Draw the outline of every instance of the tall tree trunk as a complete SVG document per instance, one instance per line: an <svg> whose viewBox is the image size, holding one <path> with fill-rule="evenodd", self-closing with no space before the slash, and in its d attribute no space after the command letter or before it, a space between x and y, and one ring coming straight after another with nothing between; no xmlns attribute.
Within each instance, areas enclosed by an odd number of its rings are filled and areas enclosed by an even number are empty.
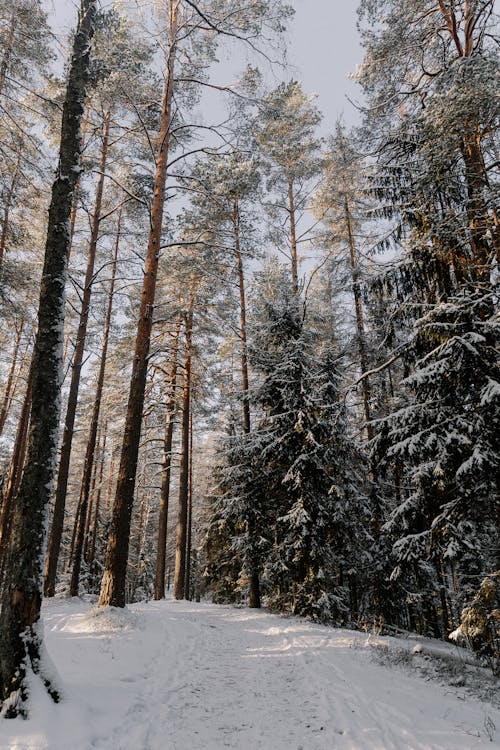
<svg viewBox="0 0 500 750"><path fill-rule="evenodd" d="M60 457L52 521L47 552L44 588L44 594L48 597L54 596L56 583L57 569L63 529L69 470L80 381L84 355L93 282L95 261L101 214L105 169L107 160L110 123L110 112L105 115L103 130L103 137L101 153L100 174L96 189L95 204L92 219L92 226L88 252L87 265L76 344L73 358L72 371Z"/></svg>
<svg viewBox="0 0 500 750"><path fill-rule="evenodd" d="M92 472L93 477L92 488L89 487L88 500L88 508L85 519L84 530L84 536L82 556L85 561L87 560L87 552L89 541L90 529L94 506L94 502L96 495L96 485L97 487L101 452L101 429L98 428L92 466ZM77 517L75 521L78 531L78 527L80 512L80 507L82 499L82 485L80 488L80 496ZM74 554L72 562L74 566ZM75 544L76 542L76 531L75 533Z"/></svg>
<svg viewBox="0 0 500 750"><path fill-rule="evenodd" d="M90 485L87 491L87 495L80 498L78 519L77 520L77 529L73 559L72 573L70 581L70 596L78 596L82 561L84 546L89 535L91 516L91 508L87 509L91 499L99 504L101 488L103 465L102 460L98 462L99 450L99 442L97 442L97 450L93 449L97 457L90 470L94 469L93 476L93 490L91 495L90 490ZM103 443L100 448L103 457L105 455L107 434L105 429L103 436Z"/></svg>
<svg viewBox="0 0 500 750"><path fill-rule="evenodd" d="M113 486L115 474L116 457L115 456L115 447L116 446L112 445L110 451L110 458L108 470L108 479L105 498L105 508L106 517L110 516L112 510L113 492Z"/></svg>
<svg viewBox="0 0 500 750"><path fill-rule="evenodd" d="M73 568L70 589L70 596L78 596L80 570L85 536L85 530L94 457L104 382L112 312L117 262L120 240L122 211L120 210L118 217L110 287L104 327L100 364L89 434L86 451L80 496L78 528L73 563Z"/></svg>
<svg viewBox="0 0 500 750"><path fill-rule="evenodd" d="M83 499L80 493L75 514L73 520L72 534L69 555L66 566L66 572L71 572L69 592L71 596L78 596L78 594L71 594L72 582L75 566L75 557L82 521L82 511ZM91 467L92 482L89 491L89 501L91 505L95 493L98 469L97 462L94 462ZM98 454L99 448L100 434L98 434L96 451ZM80 554L80 562L78 569L80 572L81 562L81 552ZM83 522L85 527L85 518Z"/></svg>
<svg viewBox="0 0 500 750"><path fill-rule="evenodd" d="M169 379L169 393L166 406L166 420L164 442L161 489L159 514L156 570L154 590L154 599L159 600L165 598L165 575L167 530L169 503L172 456L172 449L174 426L174 422L176 407L177 365L180 329L182 321L180 315L175 327L171 363L171 369Z"/></svg>
<svg viewBox="0 0 500 750"><path fill-rule="evenodd" d="M143 488L143 490L140 501L139 523L135 545L135 563L133 575L133 585L130 586L131 592L131 599L136 593L140 580L140 574L142 567L143 552L147 530L147 526L150 512L151 499L149 491L145 492ZM137 499L139 502L140 489L139 485L137 495ZM145 471L142 476L144 487Z"/></svg>
<svg viewBox="0 0 500 750"><path fill-rule="evenodd" d="M356 245L353 230L351 213L349 201L347 195L344 196L344 210L348 236L352 282L352 289L355 307L359 360L362 375L368 371L366 351L366 343L364 319L359 274L359 270ZM364 377L361 382L364 413L368 438L370 441L373 436L373 429L371 425L370 398L371 398L370 385L368 377Z"/></svg>
<svg viewBox="0 0 500 750"><path fill-rule="evenodd" d="M491 224L484 198L484 191L487 181L482 152L478 134L471 127L464 137L462 144L462 154L465 165L465 171L468 195L467 210L472 252L472 267L474 279L479 282L489 283L493 257L493 253L488 240L489 235L495 245L498 239L495 231L491 232ZM499 249L498 244L495 248L498 254Z"/></svg>
<svg viewBox="0 0 500 750"><path fill-rule="evenodd" d="M73 192L79 168L80 146L80 126L83 113L90 55L90 44L94 29L95 0L82 0L78 26L74 39L67 89L63 107L59 160L50 204L38 315L38 325L33 360L33 381L30 431L24 472L16 499L6 578L3 586L0 619L0 691L7 716L12 717L24 712L27 695L26 675L28 668L40 674L53 699L58 700L58 694L51 686L50 677L45 674L40 652L42 633L36 625L39 619L42 596L41 588L47 512L54 475L59 423L66 274L69 243L69 221Z"/></svg>
<svg viewBox="0 0 500 750"><path fill-rule="evenodd" d="M299 289L298 276L298 258L296 232L296 212L292 178L289 176L288 181L289 216L290 233L291 253L292 286L294 294L298 294Z"/></svg>
<svg viewBox="0 0 500 750"><path fill-rule="evenodd" d="M91 571L95 557L96 545L100 514L100 508L104 474L104 470L106 454L105 450L107 439L107 423L104 429L104 435L103 448L101 452L99 475L97 486L97 490L94 501L94 506L92 528L88 535L89 539L85 558Z"/></svg>
<svg viewBox="0 0 500 750"><path fill-rule="evenodd" d="M2 407L0 413L0 435L2 434L9 411L12 399L12 390L20 343L24 326L24 318L22 318L18 327L12 355L11 363L5 389Z"/></svg>
<svg viewBox="0 0 500 750"><path fill-rule="evenodd" d="M144 401L158 265L160 249L171 125L171 117L174 81L174 69L177 29L180 0L171 0L169 24L170 48L161 111L161 120L150 227L138 325L120 463L109 538L99 601L99 605L125 606L125 586L131 522Z"/></svg>
<svg viewBox="0 0 500 750"><path fill-rule="evenodd" d="M251 429L248 365L247 342L246 303L244 270L241 252L240 235L240 218L238 201L234 201L233 211L233 227L238 276L240 304L240 329L241 351L241 367L243 402L243 430L245 434L249 434ZM249 608L260 608L260 578L259 571L260 567L257 553L255 551L251 565L249 599ZM247 532L251 540L255 541L256 531L253 521L247 520Z"/></svg>
<svg viewBox="0 0 500 750"><path fill-rule="evenodd" d="M22 140L20 141L16 164L4 205L3 210L2 227L0 237L0 266L2 265L5 255L9 226L10 212L12 207L20 173L20 166L23 144Z"/></svg>
<svg viewBox="0 0 500 750"><path fill-rule="evenodd" d="M485 169L479 124L469 120L464 123L464 130L460 145L465 167L465 175L468 193L467 211L472 253L472 274L475 282L489 284L492 261L492 250L489 245L488 233L498 259L500 255L500 237L494 224L495 208L494 206L492 223L484 197L484 190L488 183L488 177ZM444 21L444 26L448 31L454 45L457 58L471 58L476 54L478 43L485 30L485 24L494 8L494 0L481 3L467 1L456 8L454 3L447 4L443 0L439 0L438 5Z"/></svg>
<svg viewBox="0 0 500 750"><path fill-rule="evenodd" d="M80 193L81 175L79 172L75 186L70 217L70 245L68 255L68 260L71 256L71 252L73 247L73 240L74 238ZM86 143L86 139L89 122L89 116L83 119L82 128L82 152L84 151Z"/></svg>
<svg viewBox="0 0 500 750"><path fill-rule="evenodd" d="M179 600L185 598L186 550L189 480L189 435L190 413L191 383L192 341L193 316L195 293L191 291L189 308L185 320L185 349L183 375L182 422L180 471L179 484L178 518L177 525L174 582L174 597Z"/></svg>
<svg viewBox="0 0 500 750"><path fill-rule="evenodd" d="M186 564L185 589L186 599L191 602L191 563L192 541L192 528L193 506L193 419L192 412L190 409L189 436L189 466L188 489L188 502L187 523L186 546Z"/></svg>
<svg viewBox="0 0 500 750"><path fill-rule="evenodd" d="M243 431L248 434L250 430L249 378L248 373L247 338L246 307L244 270L240 242L240 224L239 205L237 199L234 203L233 212L234 250L237 264L238 280L240 303L240 324L241 358L242 396L243 418Z"/></svg>
<svg viewBox="0 0 500 750"><path fill-rule="evenodd" d="M348 196L344 194L344 213L348 236L352 285L352 290L355 306L356 324L359 360L359 364L362 375L368 371L365 328L357 251L353 228L351 210ZM373 515L371 524L375 541L379 543L381 530L381 511L378 498L377 471L374 461L370 461L369 472L371 483L371 494ZM371 397L371 390L369 378L365 376L361 379L361 384L366 433L369 441L373 438L374 434L371 418L372 418L370 405ZM380 616L383 599L380 581L376 575L372 581L373 593L376 615ZM351 598L351 616L355 615L354 607L358 605L358 583L357 578L354 574L349 576L349 586Z"/></svg>
<svg viewBox="0 0 500 750"><path fill-rule="evenodd" d="M1 572L3 571L8 550L8 544L10 536L14 500L20 485L25 458L31 409L31 400L33 377L33 367L31 364L25 394L15 437L14 446L7 479L4 489L0 517L0 580L2 580Z"/></svg>
<svg viewBox="0 0 500 750"><path fill-rule="evenodd" d="M18 21L18 5L16 1L13 5L8 33L0 64L0 94L4 93L3 92L6 80L7 74L14 45L15 34Z"/></svg>

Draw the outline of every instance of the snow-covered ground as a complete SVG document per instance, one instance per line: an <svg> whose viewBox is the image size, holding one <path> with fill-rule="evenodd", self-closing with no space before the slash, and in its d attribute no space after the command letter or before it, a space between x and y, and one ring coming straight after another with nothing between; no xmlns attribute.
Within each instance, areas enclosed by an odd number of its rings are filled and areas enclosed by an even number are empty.
<svg viewBox="0 0 500 750"><path fill-rule="evenodd" d="M262 612L175 601L136 604L124 611L97 611L77 600L53 601L44 610L45 631L48 650L57 668L64 693L63 703L54 706L36 680L33 685L32 718L0 721L0 750L221 750L228 747L243 750L466 750L500 747L500 711L465 695L462 689L446 687L410 672L377 664L362 634L312 625L301 620L285 619ZM389 649L398 647L398 639L388 639Z"/></svg>

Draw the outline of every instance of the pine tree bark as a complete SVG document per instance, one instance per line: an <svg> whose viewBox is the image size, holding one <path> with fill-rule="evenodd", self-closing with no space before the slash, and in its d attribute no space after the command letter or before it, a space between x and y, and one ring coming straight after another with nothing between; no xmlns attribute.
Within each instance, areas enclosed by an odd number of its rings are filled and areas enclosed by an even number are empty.
<svg viewBox="0 0 500 750"><path fill-rule="evenodd" d="M72 575L70 585L70 596L78 596L80 574L89 501L92 472L94 464L95 452L106 366L109 340L118 254L120 242L121 224L121 209L118 218L111 279L105 321L99 370L90 427L86 450L80 496L78 526L73 561Z"/></svg>
<svg viewBox="0 0 500 750"><path fill-rule="evenodd" d="M75 514L73 520L72 533L69 554L65 568L68 573L73 569L75 551L81 515L82 497L80 493ZM92 479L90 493L91 502L94 495L97 479L97 467L94 463L92 466ZM97 448L98 450L100 436L98 434L97 443Z"/></svg>
<svg viewBox="0 0 500 750"><path fill-rule="evenodd" d="M247 334L246 309L245 282L240 237L240 218L238 201L235 200L233 210L234 252L236 257L238 278L240 305L240 325L241 359L242 397L243 419L243 431L248 434L250 430L249 378L248 373Z"/></svg>
<svg viewBox="0 0 500 750"><path fill-rule="evenodd" d="M147 530L147 526L150 510L151 500L150 493L143 491L140 504L139 523L135 546L135 564L133 567L134 572L133 577L133 582L130 587L131 591L134 596L140 583L140 576L141 572L144 546ZM138 487L138 500L140 493L140 487ZM144 480L145 471L142 476Z"/></svg>
<svg viewBox="0 0 500 750"><path fill-rule="evenodd" d="M12 391L20 343L24 326L24 318L22 318L19 324L13 350L11 363L4 393L4 396L0 413L0 435L2 434L9 411L12 399Z"/></svg>
<svg viewBox="0 0 500 750"><path fill-rule="evenodd" d="M101 429L97 430L96 442L91 469L91 473L93 477L92 486L89 490L88 495L88 510L86 514L84 528L84 537L82 557L85 561L87 558L87 551L89 543L90 529L96 494L96 488L98 481L99 466L100 462L101 440ZM83 487L81 484L80 491L80 505L82 498L82 491ZM80 513L78 513L78 516L75 520L78 529L78 524ZM106 441L106 433L103 440ZM76 530L75 532L75 542L76 540ZM74 556L72 561L74 564Z"/></svg>
<svg viewBox="0 0 500 750"><path fill-rule="evenodd" d="M2 59L0 65L0 96L3 92L4 88L14 45L15 36L18 20L18 10L17 3L14 3L11 16L7 38L3 52Z"/></svg>
<svg viewBox="0 0 500 750"><path fill-rule="evenodd" d="M292 287L294 294L298 294L299 289L298 274L298 258L296 232L296 212L293 187L293 180L289 176L288 181L289 216L290 233L291 255Z"/></svg>
<svg viewBox="0 0 500 750"><path fill-rule="evenodd" d="M188 489L187 529L186 540L186 562L185 591L186 599L191 602L191 564L192 542L192 529L193 507L193 421L192 412L190 408L189 431L189 466Z"/></svg>
<svg viewBox="0 0 500 750"><path fill-rule="evenodd" d="M78 206L80 194L81 178L81 174L79 174L77 180L74 191L70 219L70 247L69 249L68 260L70 259L73 246L73 243L76 226L76 221L78 210ZM83 120L82 129L82 142L81 149L83 154L86 143L87 130L89 122L89 118L88 117Z"/></svg>
<svg viewBox="0 0 500 750"><path fill-rule="evenodd" d="M174 596L176 600L185 599L186 555L189 481L189 435L191 386L192 342L193 316L195 293L191 291L189 308L185 320L185 347L183 375L182 420L181 447L178 511L174 581Z"/></svg>
<svg viewBox="0 0 500 750"><path fill-rule="evenodd" d="M177 365L180 329L182 321L180 316L175 327L169 382L170 391L167 399L166 412L166 420L163 455L162 476L159 515L156 569L154 591L154 600L165 599L165 584L166 550L171 471L172 459L172 448L174 428L174 420L176 408Z"/></svg>
<svg viewBox="0 0 500 750"><path fill-rule="evenodd" d="M81 374L84 356L90 306L94 276L94 270L101 215L101 210L108 150L110 123L110 115L109 110L104 120L99 179L97 184L84 286L77 338L73 359L71 380L60 457L52 521L49 538L46 562L44 589L45 596L52 597L55 593L57 569L62 536L73 437Z"/></svg>
<svg viewBox="0 0 500 750"><path fill-rule="evenodd" d="M89 528L88 540L89 539L85 558L91 572L95 557L97 536L100 517L100 510L104 472L106 453L105 451L107 439L107 423L104 432L103 448L101 454L97 491L95 497L93 514L92 529Z"/></svg>
<svg viewBox="0 0 500 750"><path fill-rule="evenodd" d="M113 487L115 476L116 457L115 454L115 446L113 445L110 450L110 460L108 470L108 478L105 499L105 504L104 509L107 517L111 516L113 497Z"/></svg>
<svg viewBox="0 0 500 750"><path fill-rule="evenodd" d="M7 240L9 228L10 213L15 195L19 179L22 150L22 141L21 139L15 167L5 201L3 209L2 228L0 236L0 267L2 266L6 250Z"/></svg>
<svg viewBox="0 0 500 750"><path fill-rule="evenodd" d="M125 607L125 587L130 535L130 530L142 421L155 296L157 274L160 249L171 126L172 103L174 87L174 70L177 30L180 0L171 0L169 24L170 46L161 111L161 123L157 156L151 219L138 325L120 463L109 538L99 601L99 606Z"/></svg>
<svg viewBox="0 0 500 750"><path fill-rule="evenodd" d="M497 236L490 231L490 222L484 198L484 190L486 186L486 176L483 157L478 135L470 130L464 136L461 149L465 167L465 171L468 195L467 212L472 252L472 268L475 281L489 284L493 257L493 249L489 246L488 235L495 241Z"/></svg>
<svg viewBox="0 0 500 750"><path fill-rule="evenodd" d="M8 551L8 543L10 536L14 499L19 488L26 452L31 409L31 398L33 378L33 367L31 364L21 412L17 428L7 481L4 488L0 518L0 581L2 580L2 576Z"/></svg>
<svg viewBox="0 0 500 750"><path fill-rule="evenodd" d="M241 351L241 368L243 403L243 430L245 434L249 434L251 429L249 390L247 339L246 304L244 269L241 252L240 231L240 218L238 201L234 201L233 211L233 224L235 248L235 255L237 264L240 304L240 329ZM249 608L260 608L261 604L260 597L260 581L258 556L255 552L251 564L249 598ZM256 531L254 524L250 519L247 523L247 532L251 540L255 541ZM298 292L298 281L296 273L297 287L296 291ZM295 228L291 236L295 237Z"/></svg>
<svg viewBox="0 0 500 750"><path fill-rule="evenodd" d="M365 328L364 319L357 252L352 223L351 209L347 195L344 195L344 212L348 235L352 283L352 289L355 307L358 347L360 369L362 374L366 373L368 369L366 350ZM370 401L371 397L369 378L365 376L361 382L362 395L365 420L368 439L371 440L373 436L373 430L371 423Z"/></svg>
<svg viewBox="0 0 500 750"><path fill-rule="evenodd" d="M500 237L491 221L484 197L484 190L488 183L481 143L480 129L478 125L470 121L464 122L464 130L460 145L465 168L465 176L468 194L467 210L472 254L472 276L478 284L489 284L494 248L498 258L500 251ZM446 28L454 44L457 58L472 58L476 53L481 36L494 7L494 0L478 3L468 1L456 8L454 3L447 4L442 0L437 1ZM488 234L494 247L490 248Z"/></svg>
<svg viewBox="0 0 500 750"><path fill-rule="evenodd" d="M42 633L36 626L39 619L42 596L41 588L47 511L54 474L59 422L66 272L69 243L69 220L73 193L79 168L81 136L80 127L83 113L90 58L90 43L94 32L95 0L82 0L77 30L74 39L66 94L63 106L59 160L50 203L38 315L38 324L33 361L33 383L31 404L31 424L24 472L16 499L6 578L3 586L0 619L0 694L4 700L5 716L12 717L25 712L27 694L26 675L29 668L40 675L55 701L59 698L44 670L40 652Z"/></svg>

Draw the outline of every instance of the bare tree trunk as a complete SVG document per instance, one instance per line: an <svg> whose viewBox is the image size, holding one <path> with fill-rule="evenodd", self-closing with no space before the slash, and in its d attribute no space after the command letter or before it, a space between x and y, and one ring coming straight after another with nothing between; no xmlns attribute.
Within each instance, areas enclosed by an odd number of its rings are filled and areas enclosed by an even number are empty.
<svg viewBox="0 0 500 750"><path fill-rule="evenodd" d="M97 476L99 471L100 461L100 446L101 435L99 430L97 435L96 446L94 451L93 468L94 483L93 487L93 491L89 491L88 508L85 518L84 531L84 536L82 556L85 561L87 560L87 552L89 543L90 529L93 513L96 494ZM75 524L78 528L80 512L78 512ZM74 568L74 554L73 556L73 570ZM75 543L76 541L76 531L75 533ZM81 491L80 493L80 501L81 499Z"/></svg>
<svg viewBox="0 0 500 750"><path fill-rule="evenodd" d="M2 95L5 84L8 69L13 49L16 29L18 20L18 12L17 1L13 5L13 6L7 39L5 45L0 66L0 93Z"/></svg>
<svg viewBox="0 0 500 750"><path fill-rule="evenodd" d="M350 256L352 283L352 289L355 306L358 345L359 361L362 375L368 371L366 352L366 343L364 319L361 290L360 285L357 253L352 224L351 212L348 198L346 194L344 197L344 204L345 218L347 227ZM371 424L370 399L371 399L370 385L368 377L364 377L361 382L364 412L368 439L371 440L373 436L373 430Z"/></svg>
<svg viewBox="0 0 500 750"><path fill-rule="evenodd" d="M492 261L492 250L487 239L489 233L497 258L500 254L500 237L494 224L491 220L484 198L484 188L489 184L484 162L479 124L467 120L464 124L464 130L460 145L465 166L465 174L468 193L467 212L472 252L472 274L476 282L489 284ZM458 59L474 57L480 37L484 33L486 24L494 7L494 0L488 0L482 3L470 2L460 3L456 8L454 3L447 4L443 0L439 0L438 5L444 21L444 25L453 41ZM493 220L497 208L493 207Z"/></svg>
<svg viewBox="0 0 500 750"><path fill-rule="evenodd" d="M69 592L70 596L75 597L79 595L79 587L81 568L84 546L88 533L92 503L98 492L98 481L99 465L98 461L100 444L100 434L94 447L94 453L92 462L90 466L90 473L92 477L92 490L89 483L87 494L84 494L85 489L82 485L74 527L74 535L73 548L71 556L71 573ZM105 450L105 442L101 449ZM106 434L104 434L104 442L106 439Z"/></svg>
<svg viewBox="0 0 500 750"><path fill-rule="evenodd" d="M94 508L92 531L89 531L89 540L86 555L86 560L91 570L95 557L96 545L100 514L100 506L104 474L105 459L106 455L105 449L107 437L107 423L104 430L104 442L101 456L97 491L94 502L95 510Z"/></svg>
<svg viewBox="0 0 500 750"><path fill-rule="evenodd" d="M4 488L0 519L0 580L2 580L1 573L4 569L8 548L12 518L14 500L20 485L26 452L28 432L30 419L33 376L33 368L31 364L27 382L25 395L16 433L7 481Z"/></svg>
<svg viewBox="0 0 500 750"><path fill-rule="evenodd" d="M12 178L3 208L2 228L0 236L0 267L2 264L4 259L6 248L7 239L9 227L10 210L11 210L19 178L22 149L22 140L20 141L16 165L13 173Z"/></svg>
<svg viewBox="0 0 500 750"><path fill-rule="evenodd" d="M133 363L119 471L100 597L98 605L125 606L125 586L131 522L142 420L155 295L163 216L171 123L177 26L180 0L171 0L169 27L170 47L161 112L161 121L154 187L154 194L151 213L151 221Z"/></svg>
<svg viewBox="0 0 500 750"><path fill-rule="evenodd" d="M108 479L105 500L105 513L108 518L112 510L113 490L113 486L115 474L116 457L115 456L115 446L113 445L110 451L110 460L108 470Z"/></svg>
<svg viewBox="0 0 500 750"><path fill-rule="evenodd" d="M166 408L166 421L164 443L161 490L159 515L156 569L154 592L154 600L165 599L165 575L167 530L169 503L174 421L176 407L177 365L180 329L182 321L180 316L175 327L171 363L171 370L169 380L169 393Z"/></svg>
<svg viewBox="0 0 500 750"><path fill-rule="evenodd" d="M174 576L174 598L179 599L185 599L186 550L188 503L189 467L189 435L190 413L191 382L192 340L193 314L195 295L193 290L190 296L190 305L185 321L185 347L183 381L181 449L179 486L178 516L176 539L175 571Z"/></svg>
<svg viewBox="0 0 500 750"><path fill-rule="evenodd" d="M9 411L12 399L12 390L20 343L24 326L24 318L22 318L18 327L9 372L5 389L1 412L0 413L0 435L2 434Z"/></svg>
<svg viewBox="0 0 500 750"><path fill-rule="evenodd" d="M105 169L107 160L110 124L110 112L105 115L101 155L100 174L96 190L95 203L92 220L92 227L87 261L87 265L77 338L73 359L71 380L60 457L52 521L49 538L46 561L44 591L45 596L52 597L55 592L57 569L63 529L69 470L80 381L84 355L93 282L95 261L101 214Z"/></svg>
<svg viewBox="0 0 500 750"><path fill-rule="evenodd" d="M63 106L59 160L50 204L38 315L38 325L33 360L33 381L30 431L24 472L16 499L5 584L3 586L0 619L0 693L5 702L5 713L9 718L24 712L27 696L26 673L30 666L34 673L40 673L46 687L56 701L58 696L41 662L42 631L35 626L39 619L42 596L42 577L47 511L54 476L59 424L66 272L69 243L69 219L74 188L78 172L81 140L80 128L85 98L85 87L88 77L91 38L94 30L95 0L82 0L77 31L74 40L66 94Z"/></svg>
<svg viewBox="0 0 500 750"><path fill-rule="evenodd" d="M104 327L100 364L89 434L86 451L80 496L78 529L73 564L73 569L70 587L70 596L78 596L79 580L85 533L85 529L92 473L101 405L104 382L112 312L117 262L120 240L122 214L121 209L118 218L110 287Z"/></svg>
<svg viewBox="0 0 500 750"><path fill-rule="evenodd" d="M75 513L73 518L72 533L68 558L64 568L68 574L73 568L75 551L76 547L79 525L81 515L82 497L80 493ZM92 481L90 491L90 498L92 499L95 493L95 490L97 478L97 467L94 463L92 466ZM98 437L97 451L99 446L100 435Z"/></svg>
<svg viewBox="0 0 500 750"><path fill-rule="evenodd" d="M193 421L192 412L190 409L189 440L189 467L188 490L188 503L187 524L186 547L186 566L185 587L186 599L191 602L191 563L192 541L192 526L193 504Z"/></svg>
<svg viewBox="0 0 500 750"><path fill-rule="evenodd" d="M240 328L241 350L241 366L243 401L243 430L245 434L250 434L251 425L249 393L247 342L246 304L244 271L240 245L240 219L238 202L235 201L233 209L233 223L235 246L235 254L237 263L240 305ZM255 552L252 561L250 579L249 608L260 608L260 581L258 556ZM247 532L250 539L255 540L256 531L250 519L247 523ZM295 245L295 269L297 269L296 243ZM296 273L295 277L297 281L296 292L298 292L298 281ZM295 237L295 227L291 236Z"/></svg>
<svg viewBox="0 0 500 750"><path fill-rule="evenodd" d="M298 259L296 233L296 213L293 188L293 181L291 177L288 180L289 215L290 231L291 255L292 285L294 294L298 294L299 289L298 276Z"/></svg>
<svg viewBox="0 0 500 750"><path fill-rule="evenodd" d="M136 560L135 565L133 581L133 586L131 586L131 596L136 593L139 582L142 565L142 559L147 529L147 525L150 511L151 498L149 492L143 492L140 503L139 526L137 532L135 547L135 556ZM144 484L145 474L143 474L143 486ZM140 486L137 494L140 495Z"/></svg>
<svg viewBox="0 0 500 750"><path fill-rule="evenodd" d="M72 206L70 217L70 245L68 257L69 259L71 257L71 253L73 246L73 242L75 231L78 208L78 205L80 194L81 176L79 173L76 184L73 197ZM82 129L82 153L85 147L87 131L89 121L88 117L83 120Z"/></svg>
<svg viewBox="0 0 500 750"><path fill-rule="evenodd" d="M238 201L234 201L233 220L234 239L235 245L234 249L237 265L240 305L240 329L241 351L241 362L243 421L243 431L248 434L250 430L249 378L248 371L247 336L246 309L245 286L244 271L240 243L240 221Z"/></svg>
<svg viewBox="0 0 500 750"><path fill-rule="evenodd" d="M496 253L500 252L497 233L493 231L484 198L484 191L487 181L482 152L478 134L471 129L465 134L462 145L462 154L464 161L468 195L467 210L472 251L472 268L475 281L489 283L493 257L493 251L488 241L489 234L495 246Z"/></svg>

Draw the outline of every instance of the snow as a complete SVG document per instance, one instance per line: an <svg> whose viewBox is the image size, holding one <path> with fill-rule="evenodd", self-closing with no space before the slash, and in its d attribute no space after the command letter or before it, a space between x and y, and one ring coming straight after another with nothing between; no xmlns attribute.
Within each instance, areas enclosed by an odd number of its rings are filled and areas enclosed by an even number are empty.
<svg viewBox="0 0 500 750"><path fill-rule="evenodd" d="M0 721L0 750L221 750L225 748L276 750L466 750L500 747L500 710L465 695L461 689L446 687L405 670L376 663L365 634L319 626L297 619L277 617L266 612L175 601L134 604L125 610L97 609L79 600L51 600L43 609L47 648L59 673L65 699L58 705L52 703L37 677L31 677L31 718ZM401 639L375 637L389 648L414 647ZM455 648L443 643L444 652Z"/></svg>

